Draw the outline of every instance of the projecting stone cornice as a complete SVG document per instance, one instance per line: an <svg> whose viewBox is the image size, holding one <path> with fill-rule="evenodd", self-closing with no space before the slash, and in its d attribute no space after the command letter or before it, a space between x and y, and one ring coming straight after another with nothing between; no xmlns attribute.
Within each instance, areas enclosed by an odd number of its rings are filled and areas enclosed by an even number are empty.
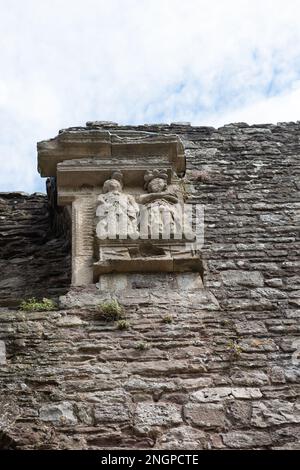
<svg viewBox="0 0 300 470"><path fill-rule="evenodd" d="M42 177L57 177L58 165L67 160L83 160L81 159L97 160L98 168L101 161L105 164L105 159L116 159L118 165L130 165L131 162L140 167L158 166L169 167L176 174L180 176L184 174L185 170L185 160L183 144L177 135L141 131L123 130L117 130L110 131L95 127L88 127L84 128L72 128L63 130L53 139L42 141L37 144L38 156L38 170Z"/></svg>

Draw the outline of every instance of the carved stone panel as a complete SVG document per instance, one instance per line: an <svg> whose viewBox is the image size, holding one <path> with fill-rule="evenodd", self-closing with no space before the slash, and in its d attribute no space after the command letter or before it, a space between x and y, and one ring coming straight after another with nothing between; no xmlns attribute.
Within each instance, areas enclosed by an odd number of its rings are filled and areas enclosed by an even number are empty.
<svg viewBox="0 0 300 470"><path fill-rule="evenodd" d="M38 144L39 169L42 175L52 177L50 182L56 181L55 193L58 207L63 205L69 207L72 215L72 285L86 285L99 281L100 276L114 273L189 272L201 272L202 266L199 254L195 251L193 234L185 218L183 194L180 180L185 170L185 161L182 143L177 136L140 132L131 132L121 131L117 134L101 130L77 128L61 132L58 137Z"/></svg>

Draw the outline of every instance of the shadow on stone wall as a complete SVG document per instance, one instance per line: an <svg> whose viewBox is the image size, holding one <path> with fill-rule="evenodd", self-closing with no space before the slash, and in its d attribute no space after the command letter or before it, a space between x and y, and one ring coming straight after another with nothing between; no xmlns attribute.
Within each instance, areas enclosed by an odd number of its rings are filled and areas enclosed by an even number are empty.
<svg viewBox="0 0 300 470"><path fill-rule="evenodd" d="M56 297L66 292L71 280L71 261L69 237L64 235L62 231L52 228L55 224L51 220L48 208L47 197L41 194L28 195L23 193L0 193L0 268L1 272L0 285L0 306L14 306L19 304L22 299L34 296L39 297Z"/></svg>

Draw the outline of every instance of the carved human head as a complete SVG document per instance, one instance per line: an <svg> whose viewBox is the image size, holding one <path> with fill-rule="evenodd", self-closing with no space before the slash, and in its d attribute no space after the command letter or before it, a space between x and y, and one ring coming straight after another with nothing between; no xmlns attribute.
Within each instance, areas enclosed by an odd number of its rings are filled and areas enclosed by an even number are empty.
<svg viewBox="0 0 300 470"><path fill-rule="evenodd" d="M116 171L116 172L113 173L110 179L106 180L103 185L103 193L111 192L116 191L121 192L122 190L122 182L123 176L121 172Z"/></svg>
<svg viewBox="0 0 300 470"><path fill-rule="evenodd" d="M145 189L150 193L159 193L165 191L167 187L167 182L168 176L166 172L167 171L159 170L154 169L156 170L150 170L146 172L144 177L145 183Z"/></svg>
<svg viewBox="0 0 300 470"><path fill-rule="evenodd" d="M149 182L148 187L148 192L153 193L159 193L165 191L167 187L167 183L165 179L159 178L155 178Z"/></svg>

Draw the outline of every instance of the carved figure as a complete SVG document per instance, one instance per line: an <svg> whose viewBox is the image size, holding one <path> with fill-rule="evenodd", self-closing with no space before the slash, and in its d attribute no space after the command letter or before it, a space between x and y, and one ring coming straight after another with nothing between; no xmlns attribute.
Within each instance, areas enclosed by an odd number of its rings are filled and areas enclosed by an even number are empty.
<svg viewBox="0 0 300 470"><path fill-rule="evenodd" d="M145 184L148 194L142 195L138 199L140 204L144 205L145 210L140 209L141 238L161 239L181 238L181 209L177 195L167 190L167 181L168 177L166 172L157 170L147 171L144 176Z"/></svg>
<svg viewBox="0 0 300 470"><path fill-rule="evenodd" d="M139 237L138 224L138 220L139 208L133 196L129 195L123 193L123 186L122 181L123 177L121 172L114 172L111 178L105 181L103 188L103 194L99 195L97 200L98 206L97 205L96 215L98 219L96 230L97 237L101 239L125 239L130 238L134 240Z"/></svg>

